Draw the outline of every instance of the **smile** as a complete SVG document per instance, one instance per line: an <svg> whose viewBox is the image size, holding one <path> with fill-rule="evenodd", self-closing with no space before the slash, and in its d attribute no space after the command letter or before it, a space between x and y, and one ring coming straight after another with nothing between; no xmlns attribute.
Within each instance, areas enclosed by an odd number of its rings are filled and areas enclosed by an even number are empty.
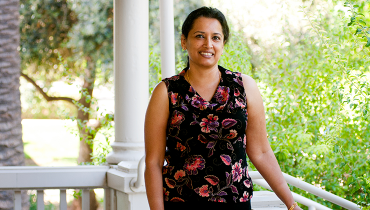
<svg viewBox="0 0 370 210"><path fill-rule="evenodd" d="M200 52L200 54L206 56L211 56L215 54L208 52L207 52Z"/></svg>

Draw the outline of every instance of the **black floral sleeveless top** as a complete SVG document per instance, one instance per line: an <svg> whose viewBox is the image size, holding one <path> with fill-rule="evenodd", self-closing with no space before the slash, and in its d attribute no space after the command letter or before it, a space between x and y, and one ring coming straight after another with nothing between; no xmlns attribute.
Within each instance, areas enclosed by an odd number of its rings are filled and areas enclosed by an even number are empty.
<svg viewBox="0 0 370 210"><path fill-rule="evenodd" d="M168 121L165 160L163 168L163 189L164 201L173 202L211 202L240 203L249 201L252 196L252 182L248 173L246 157L246 136L245 132L247 124L247 106L246 97L240 73L235 73L220 66L221 80L213 97L209 102L203 99L184 78L186 68L178 75L164 79L168 91L170 116Z"/></svg>

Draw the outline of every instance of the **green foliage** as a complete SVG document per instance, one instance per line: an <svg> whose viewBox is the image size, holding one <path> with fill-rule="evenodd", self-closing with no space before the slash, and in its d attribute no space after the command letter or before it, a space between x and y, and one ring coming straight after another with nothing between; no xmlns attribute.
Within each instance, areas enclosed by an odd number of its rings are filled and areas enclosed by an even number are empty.
<svg viewBox="0 0 370 210"><path fill-rule="evenodd" d="M344 12L332 10L328 13L317 11L306 12L308 8L303 8L309 23L310 30L306 33L299 34L286 34L286 39L289 45L280 47L273 52L258 69L259 85L264 99L266 111L268 138L283 171L335 194L364 206L370 204L368 180L365 175L370 169L369 161L370 157L368 140L370 136L369 127L369 118L370 66L368 52L365 41L354 32L359 23L365 25L368 20L359 21L357 16L350 17L351 24L348 24L347 17ZM303 191L294 190L312 199L316 198ZM320 201L332 208L339 208L325 201ZM289 37L299 37L298 41ZM361 8L369 7L368 3Z"/></svg>
<svg viewBox="0 0 370 210"><path fill-rule="evenodd" d="M82 197L82 190L76 190L74 191L73 192L73 197L76 199L78 199Z"/></svg>
<svg viewBox="0 0 370 210"><path fill-rule="evenodd" d="M90 82L95 79L94 85L99 85L112 83L113 37L113 1L109 0L101 1L82 1L76 0L72 1L62 0L55 1L27 0L22 0L20 6L20 14L21 40L20 53L22 60L22 71L32 77L48 95L52 95L48 91L54 81L64 81L69 84L77 80ZM35 91L35 87L24 91L28 93L33 92L34 97L26 97L23 93L22 98L23 105L31 107L28 109L23 108L23 116L29 118L47 118L48 114L52 118L63 118L63 116L58 114L58 108L65 109L69 109L72 115L74 114L70 105L66 105L62 102L54 102L48 103L42 99L41 95Z"/></svg>
<svg viewBox="0 0 370 210"><path fill-rule="evenodd" d="M87 56L91 57L93 61L97 62L99 60L107 65L112 62L113 58L113 0L107 0L101 1L95 0L91 1L77 0L68 1L70 8L77 14L78 22L74 25L69 34L70 39L66 46L72 49L75 54L77 55L76 60L80 58L79 56L83 57ZM109 70L113 70L110 66ZM112 76L108 74L107 77Z"/></svg>
<svg viewBox="0 0 370 210"><path fill-rule="evenodd" d="M348 8L351 13L350 21L348 24L348 26L355 26L356 28L356 30L355 35L356 35L362 38L365 43L365 47L370 47L370 29L367 25L364 19L367 17L363 14L358 12L358 9L361 7L358 5L354 5L350 2L346 2L345 1L344 6ZM362 6L364 5L363 3Z"/></svg>
<svg viewBox="0 0 370 210"><path fill-rule="evenodd" d="M265 103L268 136L271 146L284 172L360 205L366 208L370 203L369 193L370 188L368 173L370 166L369 162L370 158L368 138L370 138L369 121L370 65L366 40L356 31L361 23L363 27L369 23L369 16L362 17L362 21L358 20L359 10L369 8L370 2L357 7L348 3L344 7L345 11L351 12L349 18L344 12L335 10L323 11L312 9L307 13L308 8L302 8L309 22L309 30L295 33L287 29L284 35L284 44L276 48L262 49L260 54L251 54L241 34L236 34L225 49L220 64L230 69L252 75L257 81ZM250 63L253 55L264 62L254 69ZM292 187L295 192L314 200L319 200L313 195ZM318 201L334 209L339 208L327 201ZM348 20L354 22L348 26Z"/></svg>
<svg viewBox="0 0 370 210"><path fill-rule="evenodd" d="M66 116L63 115L63 112L67 112L74 117L76 114L76 108L74 105L64 101L54 101L50 102L46 101L40 93L36 91L35 87L31 84L21 77L20 80L21 85L20 86L21 97L22 111L22 119L66 119ZM60 93L55 92L51 93L55 96L61 96ZM50 95L50 90L49 93Z"/></svg>
<svg viewBox="0 0 370 210"><path fill-rule="evenodd" d="M34 63L38 68L33 70L34 74L36 70L38 71L45 70L44 74L53 74L58 73L58 69L55 65L58 57L58 53L68 54L63 44L69 40L68 33L77 20L75 15L68 6L66 0L20 0L20 30L21 34L20 41L20 52L22 63L22 70Z"/></svg>
<svg viewBox="0 0 370 210"><path fill-rule="evenodd" d="M67 112L63 114L66 118L77 122L77 126L80 130L73 130L72 133L79 135L80 141L84 141L91 147L92 151L91 158L91 162L85 162L80 165L102 165L107 164L106 157L112 150L110 144L112 139L114 135L114 115L109 113L99 112L99 106L92 108L88 108L84 106L80 103L74 100L74 104L81 110L85 113L89 113L91 115L95 115L96 121L93 125L88 121L86 120L83 121L74 116ZM92 100L92 104L97 104L96 99L90 96L85 90L82 94L86 96L87 100ZM97 127L95 126L97 123L101 124ZM80 131L83 130L83 132Z"/></svg>
<svg viewBox="0 0 370 210"><path fill-rule="evenodd" d="M227 44L224 49L224 52L219 63L222 66L233 71L240 72L248 75L252 75L252 65L250 61L251 60L251 56L249 52L249 48L247 44L245 42L242 37L242 34L239 32L234 30L231 34L229 42Z"/></svg>
<svg viewBox="0 0 370 210"><path fill-rule="evenodd" d="M100 129L112 129L113 115L100 112L92 95L95 86L110 83L112 82L113 40L113 0L96 1L72 0L68 1L64 0L52 1L34 1L24 0L21 4L21 56L24 63L23 67L26 74L31 75L34 80L41 80L43 84L40 85L44 92L49 96L48 90L54 80L62 80L71 85L73 82L80 81L84 82L79 87L80 99L74 100L74 104L77 108L77 114L73 111L64 110L63 118L69 118L77 121L80 139L85 141L92 149L95 142L99 142L99 149L93 153L92 158L93 164L102 164L106 162L105 157L110 150L109 142L110 136L106 134L104 141L95 139ZM90 117L97 117L97 125L90 125ZM36 96L31 101L37 100Z"/></svg>

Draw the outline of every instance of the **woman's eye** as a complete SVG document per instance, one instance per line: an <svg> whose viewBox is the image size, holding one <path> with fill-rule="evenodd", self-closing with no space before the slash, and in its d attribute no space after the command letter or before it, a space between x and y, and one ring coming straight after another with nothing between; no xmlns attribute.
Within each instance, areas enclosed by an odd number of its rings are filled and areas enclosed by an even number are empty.
<svg viewBox="0 0 370 210"><path fill-rule="evenodd" d="M204 36L200 34L195 36L198 38L203 38Z"/></svg>
<svg viewBox="0 0 370 210"><path fill-rule="evenodd" d="M221 38L217 36L215 36L214 39L216 40L220 40Z"/></svg>

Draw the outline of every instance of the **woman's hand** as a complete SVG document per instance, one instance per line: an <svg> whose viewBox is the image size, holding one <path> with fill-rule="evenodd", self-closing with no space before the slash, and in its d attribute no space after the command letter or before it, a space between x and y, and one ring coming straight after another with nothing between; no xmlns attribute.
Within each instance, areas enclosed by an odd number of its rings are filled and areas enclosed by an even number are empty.
<svg viewBox="0 0 370 210"><path fill-rule="evenodd" d="M298 205L296 206L291 210L302 210L302 207L301 209ZM289 210L289 209L288 208L288 210Z"/></svg>

